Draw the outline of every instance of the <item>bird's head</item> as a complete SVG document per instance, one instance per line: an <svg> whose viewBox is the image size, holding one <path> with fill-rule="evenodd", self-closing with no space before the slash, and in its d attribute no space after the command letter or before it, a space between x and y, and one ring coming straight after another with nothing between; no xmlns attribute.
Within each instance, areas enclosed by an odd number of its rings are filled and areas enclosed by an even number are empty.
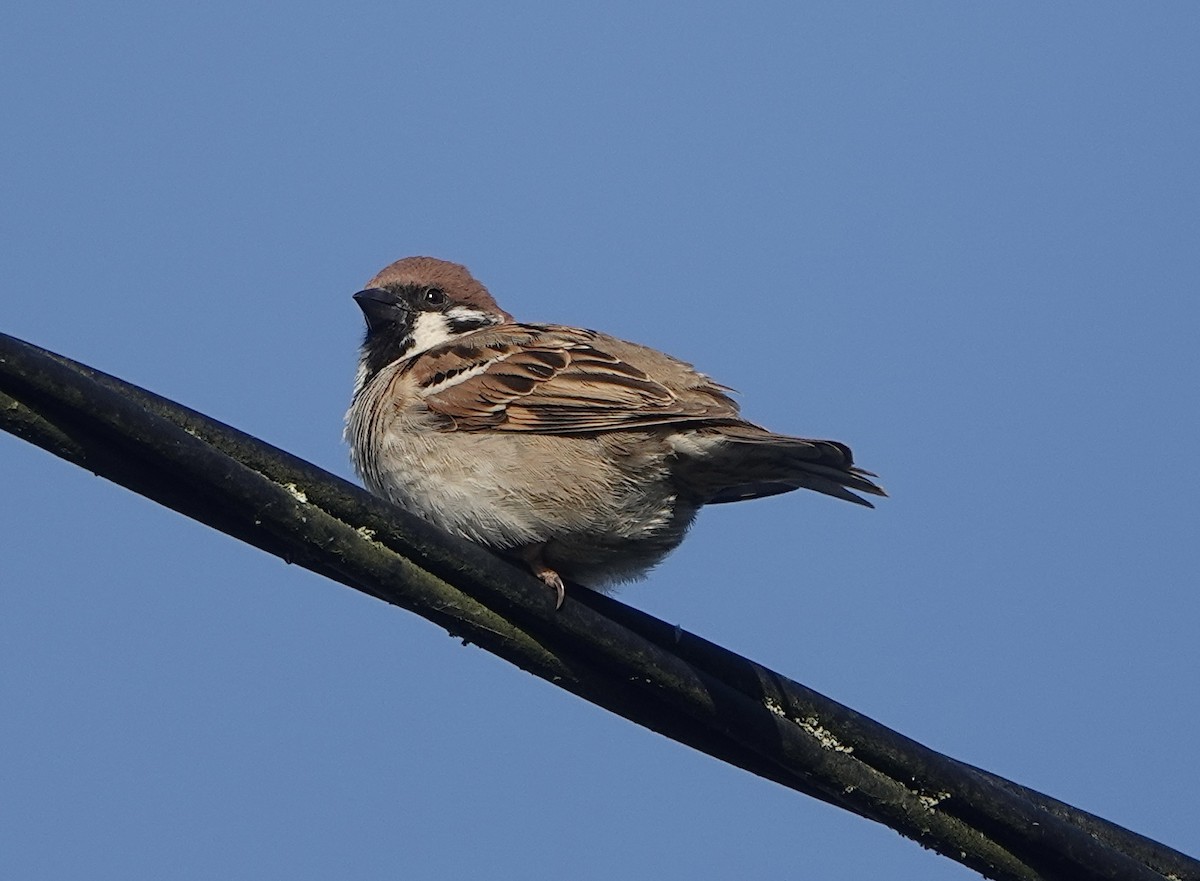
<svg viewBox="0 0 1200 881"><path fill-rule="evenodd" d="M361 382L366 381L384 367L398 360L407 359L479 329L512 321L512 317L498 306L486 288L462 265L427 257L408 257L392 263L377 274L354 297L366 319L366 331L361 352Z"/></svg>

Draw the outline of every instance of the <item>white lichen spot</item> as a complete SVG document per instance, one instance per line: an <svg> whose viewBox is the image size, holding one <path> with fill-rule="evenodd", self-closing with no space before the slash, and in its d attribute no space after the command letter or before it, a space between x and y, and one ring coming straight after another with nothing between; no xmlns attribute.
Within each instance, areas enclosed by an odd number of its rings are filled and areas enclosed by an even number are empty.
<svg viewBox="0 0 1200 881"><path fill-rule="evenodd" d="M817 739L824 748L834 751L849 754L853 752L854 748L841 743L836 736L823 727L815 716L810 716L803 719L796 720L799 726Z"/></svg>
<svg viewBox="0 0 1200 881"><path fill-rule="evenodd" d="M298 501L302 503L308 503L307 495L298 487L295 484L289 483L284 485L284 488Z"/></svg>
<svg viewBox="0 0 1200 881"><path fill-rule="evenodd" d="M763 702L765 707L773 714L780 717L787 717L783 708L773 697L766 697Z"/></svg>
<svg viewBox="0 0 1200 881"><path fill-rule="evenodd" d="M356 531L362 538L368 541L374 541L376 536L376 532L368 527L364 526L360 526Z"/></svg>
<svg viewBox="0 0 1200 881"><path fill-rule="evenodd" d="M939 804L949 799L952 794L943 791L932 794L918 794L918 800L926 809L931 810Z"/></svg>

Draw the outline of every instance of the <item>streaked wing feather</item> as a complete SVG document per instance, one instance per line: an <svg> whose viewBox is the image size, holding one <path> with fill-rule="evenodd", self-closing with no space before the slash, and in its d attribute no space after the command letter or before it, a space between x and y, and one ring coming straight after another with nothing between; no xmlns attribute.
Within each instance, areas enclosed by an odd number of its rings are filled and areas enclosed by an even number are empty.
<svg viewBox="0 0 1200 881"><path fill-rule="evenodd" d="M495 343L473 346L460 343L453 350L456 368L438 371L436 359L430 359L432 378L425 384L434 390L424 398L428 407L450 419L448 427L466 431L486 429L561 434L600 432L700 420L736 418L737 408L722 387L693 372L694 386L677 393L639 367L594 345L591 338L529 325L530 335L505 345ZM446 382L457 374L468 374L465 380ZM675 370L686 365L672 361Z"/></svg>

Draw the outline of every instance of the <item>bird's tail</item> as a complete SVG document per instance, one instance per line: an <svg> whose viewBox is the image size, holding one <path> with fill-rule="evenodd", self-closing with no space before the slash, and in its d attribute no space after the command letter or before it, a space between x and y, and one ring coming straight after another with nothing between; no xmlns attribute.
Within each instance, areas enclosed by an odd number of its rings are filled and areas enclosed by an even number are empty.
<svg viewBox="0 0 1200 881"><path fill-rule="evenodd" d="M759 498L805 488L868 507L875 506L851 490L878 496L886 496L886 492L872 480L873 473L855 466L850 448L837 441L801 438L775 434L751 424L723 427L710 434L702 455L681 454L682 461L677 472L688 488L710 504Z"/></svg>

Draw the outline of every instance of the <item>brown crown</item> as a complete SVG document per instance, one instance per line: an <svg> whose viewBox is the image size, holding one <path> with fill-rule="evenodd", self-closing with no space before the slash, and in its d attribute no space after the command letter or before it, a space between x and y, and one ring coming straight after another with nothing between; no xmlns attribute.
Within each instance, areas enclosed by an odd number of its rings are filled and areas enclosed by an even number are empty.
<svg viewBox="0 0 1200 881"><path fill-rule="evenodd" d="M409 285L432 286L441 288L453 301L502 315L509 322L513 317L499 307L484 285L471 275L470 271L463 265L430 257L414 256L401 259L386 267L367 283L367 287L384 287L392 285Z"/></svg>

